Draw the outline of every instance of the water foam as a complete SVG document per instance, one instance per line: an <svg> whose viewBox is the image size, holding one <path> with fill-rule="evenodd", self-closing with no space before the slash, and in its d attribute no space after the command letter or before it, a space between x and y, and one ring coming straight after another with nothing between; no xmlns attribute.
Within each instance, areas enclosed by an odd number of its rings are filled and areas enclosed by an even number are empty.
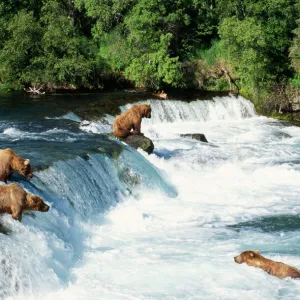
<svg viewBox="0 0 300 300"><path fill-rule="evenodd" d="M229 96L225 97L216 97L211 100L200 100L189 102L174 100L151 100L139 103L145 103L150 104L153 112L151 120L147 120L150 124L165 123L192 122L205 122L221 120L239 120L256 116L253 104L240 96L237 97L233 96ZM132 103L121 107L121 110L124 111L131 107Z"/></svg>
<svg viewBox="0 0 300 300"><path fill-rule="evenodd" d="M45 119L50 119L57 120L61 119L65 120L69 120L79 123L81 122L81 118L77 116L77 115L72 112L69 112L61 116L52 118L50 117L45 117Z"/></svg>
<svg viewBox="0 0 300 300"><path fill-rule="evenodd" d="M4 130L2 134L3 135L2 137L0 133L0 139L6 140L8 136L9 137L13 139L14 141L21 140L34 140L57 141L64 141L73 142L77 140L77 139L80 135L80 133L75 133L70 131L66 129L56 128L49 129L42 132L28 131L21 130L17 128L13 127L9 127Z"/></svg>
<svg viewBox="0 0 300 300"><path fill-rule="evenodd" d="M80 125L80 129L87 132L94 133L105 133L112 132L112 126L108 124L103 124L102 122L98 121L88 121L84 120Z"/></svg>
<svg viewBox="0 0 300 300"><path fill-rule="evenodd" d="M29 299L98 299L100 294L102 299L231 299L297 299L300 291L300 283L295 280L279 280L258 269L234 263L233 256L246 249L261 250L264 256L300 267L299 245L300 237L287 221L277 230L264 226L269 217L280 218L282 214L297 218L300 213L298 182L300 178L300 128L282 124L256 115L250 102L240 98L227 97L213 102L197 101L193 103L150 100L154 120L143 120L142 131L154 140L156 149L154 154L137 153L128 148L119 155L98 156L91 155L64 162L58 162L48 169L38 174L33 186L27 186L33 191L46 191L43 195L52 205L51 213L39 216L33 220L25 216L25 224L34 234L37 229L41 230L46 259L37 255L37 260L43 259L42 269L28 271L34 279L40 271L46 279L54 272L43 294L41 284L36 290L26 284L21 292L13 291L14 298L25 296ZM205 133L210 145L181 137L180 133ZM176 191L165 181L165 177L176 187ZM190 110L195 112L191 117L186 117ZM30 266L24 265L21 274ZM168 113L167 121L162 117ZM156 170L163 170L163 175Z"/></svg>

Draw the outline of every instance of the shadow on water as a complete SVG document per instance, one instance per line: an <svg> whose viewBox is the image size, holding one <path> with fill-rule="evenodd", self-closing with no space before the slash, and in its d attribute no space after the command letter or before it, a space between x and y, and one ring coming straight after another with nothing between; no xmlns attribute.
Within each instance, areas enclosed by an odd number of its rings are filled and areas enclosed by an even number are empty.
<svg viewBox="0 0 300 300"><path fill-rule="evenodd" d="M88 120L101 117L105 114L110 114L115 115L120 113L119 107L129 103L155 98L152 93L144 90L120 90L111 92L67 94L54 94L44 95L40 97L30 97L29 95L21 93L7 94L0 94L0 119L17 120L31 120L43 119L45 116L50 117L56 117L71 111L79 116L80 118ZM168 93L169 99L175 100L180 99L183 101L206 100L211 99L216 96L225 96L229 93L217 92L191 91L181 90L173 90Z"/></svg>
<svg viewBox="0 0 300 300"><path fill-rule="evenodd" d="M238 231L245 230L256 230L264 232L271 232L269 233L283 231L285 232L299 230L300 228L300 215L279 215L277 216L271 216L258 218L254 220L227 226L227 227Z"/></svg>

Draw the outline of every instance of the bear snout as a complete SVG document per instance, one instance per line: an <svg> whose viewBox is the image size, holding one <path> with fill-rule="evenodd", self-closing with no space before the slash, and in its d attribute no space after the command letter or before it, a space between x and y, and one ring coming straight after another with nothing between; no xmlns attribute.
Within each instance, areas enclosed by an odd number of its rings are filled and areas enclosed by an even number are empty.
<svg viewBox="0 0 300 300"><path fill-rule="evenodd" d="M44 212L48 212L50 208L50 206L46 204L44 204L41 211Z"/></svg>
<svg viewBox="0 0 300 300"><path fill-rule="evenodd" d="M242 262L241 258L239 257L241 256L236 256L235 258L234 256L234 261L237 263L241 264Z"/></svg>
<svg viewBox="0 0 300 300"><path fill-rule="evenodd" d="M26 176L29 178L33 178L33 174L31 173Z"/></svg>

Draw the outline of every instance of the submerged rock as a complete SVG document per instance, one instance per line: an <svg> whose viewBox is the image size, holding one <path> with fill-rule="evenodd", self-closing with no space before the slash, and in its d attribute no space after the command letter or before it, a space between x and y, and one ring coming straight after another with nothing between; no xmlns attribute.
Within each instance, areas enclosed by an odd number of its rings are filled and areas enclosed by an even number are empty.
<svg viewBox="0 0 300 300"><path fill-rule="evenodd" d="M204 134L180 134L181 137L184 137L194 139L199 141L208 143L208 142Z"/></svg>

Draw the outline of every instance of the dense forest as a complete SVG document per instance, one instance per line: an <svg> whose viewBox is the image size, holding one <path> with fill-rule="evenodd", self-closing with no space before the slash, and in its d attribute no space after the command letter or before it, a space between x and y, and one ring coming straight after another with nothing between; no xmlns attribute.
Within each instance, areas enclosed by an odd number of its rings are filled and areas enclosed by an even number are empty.
<svg viewBox="0 0 300 300"><path fill-rule="evenodd" d="M265 107L280 110L283 102L295 96L300 87L300 0L93 0L0 0L0 90L18 90L34 86L49 90L57 88L78 89L78 88L95 89L129 85L149 88L154 90L172 88L200 88L212 90L227 90L238 91L251 99L264 99Z"/></svg>

